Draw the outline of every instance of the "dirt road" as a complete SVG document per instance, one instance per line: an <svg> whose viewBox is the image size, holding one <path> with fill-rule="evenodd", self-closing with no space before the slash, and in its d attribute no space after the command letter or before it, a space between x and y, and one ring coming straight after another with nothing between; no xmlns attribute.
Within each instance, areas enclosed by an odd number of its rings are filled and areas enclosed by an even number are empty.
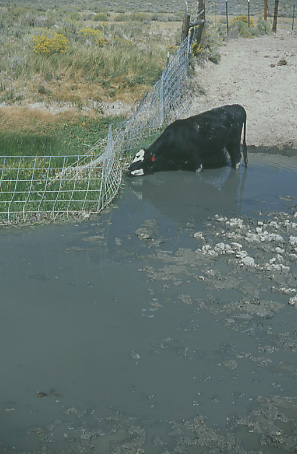
<svg viewBox="0 0 297 454"><path fill-rule="evenodd" d="M196 67L196 76L199 84L205 91L205 96L199 96L195 103L197 108L201 111L226 104L238 103L243 105L247 112L248 121L247 132L247 141L250 146L263 147L276 147L282 149L297 150L297 34L286 31L281 31L274 34L266 35L252 39L236 39L228 41L221 49L221 60L217 65L208 61L203 68Z"/></svg>

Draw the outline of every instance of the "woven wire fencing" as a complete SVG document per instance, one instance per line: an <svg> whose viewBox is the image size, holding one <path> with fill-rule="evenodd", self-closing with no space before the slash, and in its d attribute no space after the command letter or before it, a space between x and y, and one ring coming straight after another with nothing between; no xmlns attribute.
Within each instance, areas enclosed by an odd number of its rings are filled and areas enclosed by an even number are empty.
<svg viewBox="0 0 297 454"><path fill-rule="evenodd" d="M135 151L149 144L160 132L164 126L174 119L187 93L187 78L190 43L187 37L167 65L160 79L150 91L145 95L136 111L130 119L124 122L110 125L108 136L105 141L97 143L87 155L69 156L0 156L0 224L9 224L22 222L44 222L75 215L85 217L93 213L98 213L111 203L120 189L124 165Z"/></svg>
<svg viewBox="0 0 297 454"><path fill-rule="evenodd" d="M189 90L187 84L188 65L190 45L189 38L186 38L167 65L160 79L150 91L146 93L132 117L127 121L109 126L108 143L104 154L106 161L117 160L125 160L126 157L130 158L132 154L158 134L164 125L168 124L176 118L182 104Z"/></svg>
<svg viewBox="0 0 297 454"><path fill-rule="evenodd" d="M92 166L92 158L85 159L85 164L81 165L81 156L72 156L56 157L52 156L38 157L19 156L11 157L0 157L1 187L0 210L0 220L1 224L28 221L39 221L54 220L57 215L82 214L91 211L99 212L102 208L102 166Z"/></svg>

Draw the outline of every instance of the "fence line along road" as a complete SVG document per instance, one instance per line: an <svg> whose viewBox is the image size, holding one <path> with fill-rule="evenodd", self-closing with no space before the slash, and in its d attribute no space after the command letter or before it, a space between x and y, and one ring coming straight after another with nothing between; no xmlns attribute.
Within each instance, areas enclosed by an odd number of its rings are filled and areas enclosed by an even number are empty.
<svg viewBox="0 0 297 454"><path fill-rule="evenodd" d="M130 119L124 122L110 125L107 140L97 143L88 155L68 156L0 156L0 224L7 225L22 222L44 222L75 215L85 217L92 213L98 213L111 203L120 189L123 171L123 164L139 148L149 144L152 139L156 137L164 125L176 118L178 109L187 93L187 76L190 45L188 37L182 43L167 65L160 79L155 85L143 98L136 111Z"/></svg>
<svg viewBox="0 0 297 454"><path fill-rule="evenodd" d="M207 17L212 19L217 23L226 24L228 20L228 14L231 21L234 17L242 15L246 16L250 15L253 19L257 19L259 17L264 18L264 0L205 0L205 5ZM296 29L296 24L295 20L296 12L297 0L278 0L277 23L277 29L283 29L292 30ZM267 0L267 19L272 25L275 12L275 0Z"/></svg>

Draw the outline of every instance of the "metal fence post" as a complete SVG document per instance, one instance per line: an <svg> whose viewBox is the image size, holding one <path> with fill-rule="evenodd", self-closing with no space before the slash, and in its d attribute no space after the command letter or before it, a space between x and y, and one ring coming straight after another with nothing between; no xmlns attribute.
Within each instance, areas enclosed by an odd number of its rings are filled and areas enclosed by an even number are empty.
<svg viewBox="0 0 297 454"><path fill-rule="evenodd" d="M250 27L250 0L248 0L248 27Z"/></svg>
<svg viewBox="0 0 297 454"><path fill-rule="evenodd" d="M105 193L105 188L107 175L107 171L108 163L112 149L112 124L110 124L108 133L107 144L105 149L104 154L102 165L101 181L99 194L98 207L98 211L104 207L104 204L103 197ZM101 202L101 206L100 208L100 204Z"/></svg>
<svg viewBox="0 0 297 454"><path fill-rule="evenodd" d="M161 127L164 121L164 73L163 71L160 81L160 102L159 123Z"/></svg>
<svg viewBox="0 0 297 454"><path fill-rule="evenodd" d="M226 23L227 35L229 31L228 20L228 0L226 0Z"/></svg>

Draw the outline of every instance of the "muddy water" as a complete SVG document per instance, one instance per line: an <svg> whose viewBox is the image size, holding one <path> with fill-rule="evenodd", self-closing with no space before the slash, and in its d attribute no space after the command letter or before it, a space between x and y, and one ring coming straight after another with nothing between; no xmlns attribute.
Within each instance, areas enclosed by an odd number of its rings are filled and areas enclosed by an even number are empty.
<svg viewBox="0 0 297 454"><path fill-rule="evenodd" d="M297 158L255 154L250 156L249 168L236 171L228 168L206 171L200 175L183 172L163 173L137 179L127 179L115 207L96 219L62 226L56 225L0 231L1 331L0 453L147 453L151 454L188 453L284 453L297 451L297 401L296 397L297 303Z"/></svg>

